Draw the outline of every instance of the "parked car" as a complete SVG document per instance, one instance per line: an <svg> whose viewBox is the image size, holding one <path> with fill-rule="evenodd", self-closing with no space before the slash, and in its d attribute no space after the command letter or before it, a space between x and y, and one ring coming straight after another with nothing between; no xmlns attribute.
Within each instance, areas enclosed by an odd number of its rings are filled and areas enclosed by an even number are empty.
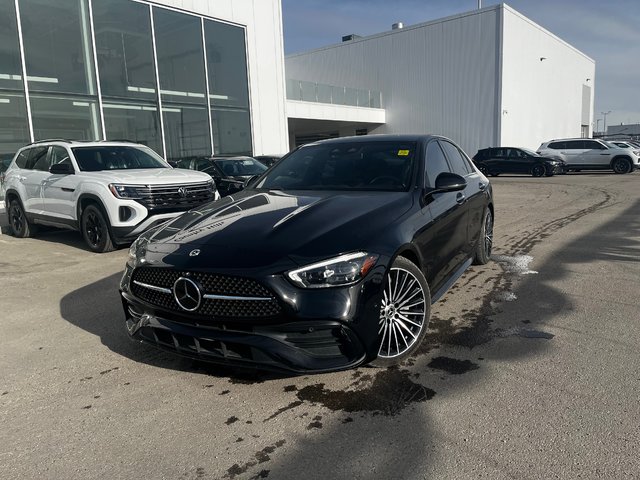
<svg viewBox="0 0 640 480"><path fill-rule="evenodd" d="M79 230L89 248L95 252L106 252L120 244L129 243L147 229L174 217L190 209L219 198L213 180L204 173L174 169L152 150L146 146L125 142L84 142L58 140L37 142L19 149L6 173L5 180L7 209L11 231L15 237L30 237L38 224Z"/></svg>
<svg viewBox="0 0 640 480"><path fill-rule="evenodd" d="M626 141L621 141L613 140L615 141L610 141L606 142L609 144L613 144L615 146L626 149L638 150L639 148L638 146L630 142Z"/></svg>
<svg viewBox="0 0 640 480"><path fill-rule="evenodd" d="M284 158L242 192L197 209L143 234L131 247L120 287L128 332L135 339L184 355L214 362L303 372L337 370L371 362L379 366L391 365L408 357L418 348L427 331L431 304L440 298L472 263L485 264L490 260L493 237L493 205L491 184L454 143L444 137L416 135L378 135L332 139L304 145Z"/></svg>
<svg viewBox="0 0 640 480"><path fill-rule="evenodd" d="M183 168L188 168L204 172L210 175L216 183L218 191L222 197L238 192L243 188L246 181L253 176L260 175L266 171L267 167L262 163L251 157L245 156L232 156L228 157L206 157L190 159L186 161L182 160L178 162L178 167Z"/></svg>
<svg viewBox="0 0 640 480"><path fill-rule="evenodd" d="M269 167L271 166L280 160L283 156L282 154L276 154L272 155L262 155L252 157Z"/></svg>
<svg viewBox="0 0 640 480"><path fill-rule="evenodd" d="M564 172L564 162L544 157L530 150L522 148L506 147L493 147L479 150L473 158L474 162L480 171L487 175L496 176L502 173L513 174L524 174L531 175L535 177L550 176Z"/></svg>
<svg viewBox="0 0 640 480"><path fill-rule="evenodd" d="M568 170L611 170L620 174L629 173L640 167L640 151L621 148L617 146L608 145L606 141L595 139L566 139L554 140L541 144L536 153L544 156L564 161Z"/></svg>
<svg viewBox="0 0 640 480"><path fill-rule="evenodd" d="M4 183L5 173L11 163L13 159L13 155L4 155L0 157L0 200L4 199Z"/></svg>

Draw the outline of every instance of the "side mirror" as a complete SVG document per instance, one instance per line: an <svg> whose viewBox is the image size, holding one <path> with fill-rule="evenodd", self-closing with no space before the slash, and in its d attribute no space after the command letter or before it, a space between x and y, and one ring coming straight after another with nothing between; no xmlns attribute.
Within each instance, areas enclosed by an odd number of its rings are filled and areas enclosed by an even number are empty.
<svg viewBox="0 0 640 480"><path fill-rule="evenodd" d="M74 174L75 172L74 168L72 167L74 166L69 163L57 163L59 164L55 164L50 167L49 172L53 174L60 174L65 175Z"/></svg>
<svg viewBox="0 0 640 480"><path fill-rule="evenodd" d="M430 194L451 192L463 190L467 185L466 180L460 175L448 172L444 172L439 174L435 182L435 188L428 193Z"/></svg>
<svg viewBox="0 0 640 480"><path fill-rule="evenodd" d="M261 176L259 175L253 175L245 180L242 187L243 189L249 187L253 186L254 182Z"/></svg>
<svg viewBox="0 0 640 480"><path fill-rule="evenodd" d="M179 168L179 164L177 162L173 161L169 160L171 161L166 162L172 167L175 168Z"/></svg>

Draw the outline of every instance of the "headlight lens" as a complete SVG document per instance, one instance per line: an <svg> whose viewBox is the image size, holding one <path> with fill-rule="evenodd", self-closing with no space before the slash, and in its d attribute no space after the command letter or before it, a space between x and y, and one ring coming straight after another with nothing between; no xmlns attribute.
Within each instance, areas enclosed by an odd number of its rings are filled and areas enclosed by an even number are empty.
<svg viewBox="0 0 640 480"><path fill-rule="evenodd" d="M364 277L376 263L379 255L371 254L364 252L358 252L344 255L343 255L294 270L287 273L287 277L297 286L304 288L324 288L338 286L344 286L356 283Z"/></svg>
<svg viewBox="0 0 640 480"><path fill-rule="evenodd" d="M141 197L135 186L116 184L109 184L109 188L111 192L116 198L125 199L137 199L141 198Z"/></svg>
<svg viewBox="0 0 640 480"><path fill-rule="evenodd" d="M133 269L137 267L138 263L138 243L140 240L140 236L131 245L128 252L128 256L126 264Z"/></svg>

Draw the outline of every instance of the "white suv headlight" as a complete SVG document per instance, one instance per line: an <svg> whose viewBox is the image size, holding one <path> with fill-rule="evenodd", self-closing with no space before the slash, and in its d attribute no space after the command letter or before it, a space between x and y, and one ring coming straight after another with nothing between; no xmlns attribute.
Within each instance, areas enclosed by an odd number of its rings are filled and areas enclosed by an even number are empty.
<svg viewBox="0 0 640 480"><path fill-rule="evenodd" d="M329 287L350 285L356 283L364 277L376 263L379 255L371 254L364 252L357 252L355 253L347 254L309 265L302 268L287 272L287 277L297 286L304 288L325 288Z"/></svg>

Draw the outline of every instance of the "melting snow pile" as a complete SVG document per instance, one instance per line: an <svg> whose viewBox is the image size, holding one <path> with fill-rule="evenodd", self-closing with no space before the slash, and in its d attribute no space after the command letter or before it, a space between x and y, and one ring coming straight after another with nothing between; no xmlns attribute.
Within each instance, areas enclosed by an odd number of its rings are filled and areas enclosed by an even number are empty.
<svg viewBox="0 0 640 480"><path fill-rule="evenodd" d="M526 255L509 256L505 255L495 255L491 258L502 265L506 272L522 275L531 274L536 274L539 272L529 269L529 264L533 261L533 257Z"/></svg>

